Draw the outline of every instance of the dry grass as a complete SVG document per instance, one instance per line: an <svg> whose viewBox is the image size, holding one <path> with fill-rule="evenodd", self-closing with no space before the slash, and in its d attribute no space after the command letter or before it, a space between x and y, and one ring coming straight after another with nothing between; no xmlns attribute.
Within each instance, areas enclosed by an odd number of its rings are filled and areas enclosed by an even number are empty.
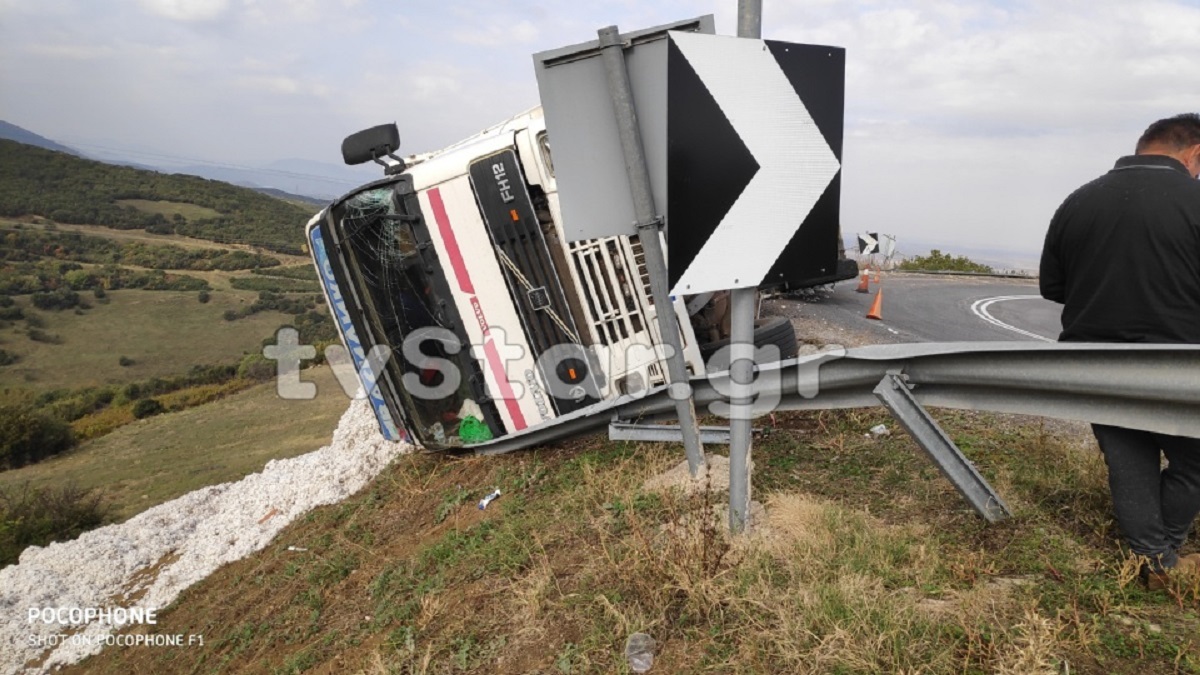
<svg viewBox="0 0 1200 675"><path fill-rule="evenodd" d="M944 423L1015 509L1012 521L991 527L964 510L960 500L906 438L864 439L861 432L883 419L862 413L787 415L755 448L757 498L766 505L750 536L733 538L726 533L723 492L643 489L647 480L679 462L678 448L614 445L595 438L561 447L486 459L417 456L402 458L363 493L341 505L320 509L259 555L231 565L195 588L163 618L158 631L207 633L208 646L181 668L184 672L545 673L628 673L622 650L630 633L647 632L657 643L653 673L1200 673L1196 640L1200 595L1182 579L1174 594L1148 594L1112 539L1102 479L1088 453L1034 425L996 416L946 414ZM163 654L110 651L81 665L80 672L155 672L180 666ZM497 485L504 495L483 512L473 502Z"/></svg>

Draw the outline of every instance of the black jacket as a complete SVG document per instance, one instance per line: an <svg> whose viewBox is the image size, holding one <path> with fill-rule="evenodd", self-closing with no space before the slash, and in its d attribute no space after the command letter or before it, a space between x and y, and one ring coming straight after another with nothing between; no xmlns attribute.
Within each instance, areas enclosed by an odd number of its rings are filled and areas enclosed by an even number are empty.
<svg viewBox="0 0 1200 675"><path fill-rule="evenodd" d="M1182 163L1162 155L1138 155L1119 158L1113 170L1073 192L1054 214L1046 237L1040 265L1040 290L1044 298L1063 304L1061 341L1184 343L1200 344L1200 182L1191 177Z"/></svg>

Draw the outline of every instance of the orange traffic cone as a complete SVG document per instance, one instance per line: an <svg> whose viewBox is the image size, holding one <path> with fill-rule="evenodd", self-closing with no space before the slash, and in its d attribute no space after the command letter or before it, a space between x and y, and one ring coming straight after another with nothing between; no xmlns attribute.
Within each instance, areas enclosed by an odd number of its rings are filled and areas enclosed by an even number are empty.
<svg viewBox="0 0 1200 675"><path fill-rule="evenodd" d="M864 269L861 276L860 282L855 291L859 293L869 293L869 269Z"/></svg>
<svg viewBox="0 0 1200 675"><path fill-rule="evenodd" d="M879 284L880 282L880 269L877 265L874 272L874 280L873 278L874 283Z"/></svg>
<svg viewBox="0 0 1200 675"><path fill-rule="evenodd" d="M866 315L867 319L882 320L881 311L882 293L882 289L879 289L876 294L873 302L869 311Z"/></svg>

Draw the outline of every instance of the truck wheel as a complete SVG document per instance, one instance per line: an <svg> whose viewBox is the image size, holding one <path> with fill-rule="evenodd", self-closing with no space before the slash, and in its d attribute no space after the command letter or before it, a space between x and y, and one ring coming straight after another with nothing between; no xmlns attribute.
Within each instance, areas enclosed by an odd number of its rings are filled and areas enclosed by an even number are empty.
<svg viewBox="0 0 1200 675"><path fill-rule="evenodd" d="M798 341L793 327L788 319L781 317L771 317L763 319L756 320L753 337L755 347L761 347L773 344L779 348L781 360L795 357L798 353ZM730 343L728 338L699 346L700 352L703 359L708 362L713 354Z"/></svg>

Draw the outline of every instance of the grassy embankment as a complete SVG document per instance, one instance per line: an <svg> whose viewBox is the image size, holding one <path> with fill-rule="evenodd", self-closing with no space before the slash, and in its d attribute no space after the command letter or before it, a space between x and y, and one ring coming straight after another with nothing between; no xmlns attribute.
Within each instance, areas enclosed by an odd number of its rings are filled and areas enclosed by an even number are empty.
<svg viewBox="0 0 1200 675"><path fill-rule="evenodd" d="M205 486L238 479L261 469L271 459L293 457L327 444L339 418L349 402L327 366L305 370L302 379L318 384L318 396L311 400L287 400L277 397L274 382L259 384L204 405L132 422L96 440L84 442L69 453L15 470L0 472L0 491L15 493L26 485L37 490L69 483L98 495L112 520L123 520L143 510Z"/></svg>
<svg viewBox="0 0 1200 675"><path fill-rule="evenodd" d="M211 672L552 673L628 672L622 653L627 636L641 630L659 642L653 673L1200 673L1200 581L1157 595L1143 590L1115 543L1102 465L1094 448L1053 435L1034 420L935 410L941 422L1013 508L1014 519L990 526L974 515L907 437L864 438L864 430L887 419L882 411L780 414L777 426L755 443L755 494L768 511L757 535L731 544L711 514L726 497L711 490L695 496L646 490L644 481L681 460L679 447L609 443L600 437L494 458L404 456L361 493L341 504L317 509L259 554L228 566L189 590L160 617L154 632L205 635L205 647L170 649L110 649L73 670L91 673ZM474 502L495 486L505 494L484 512Z"/></svg>

